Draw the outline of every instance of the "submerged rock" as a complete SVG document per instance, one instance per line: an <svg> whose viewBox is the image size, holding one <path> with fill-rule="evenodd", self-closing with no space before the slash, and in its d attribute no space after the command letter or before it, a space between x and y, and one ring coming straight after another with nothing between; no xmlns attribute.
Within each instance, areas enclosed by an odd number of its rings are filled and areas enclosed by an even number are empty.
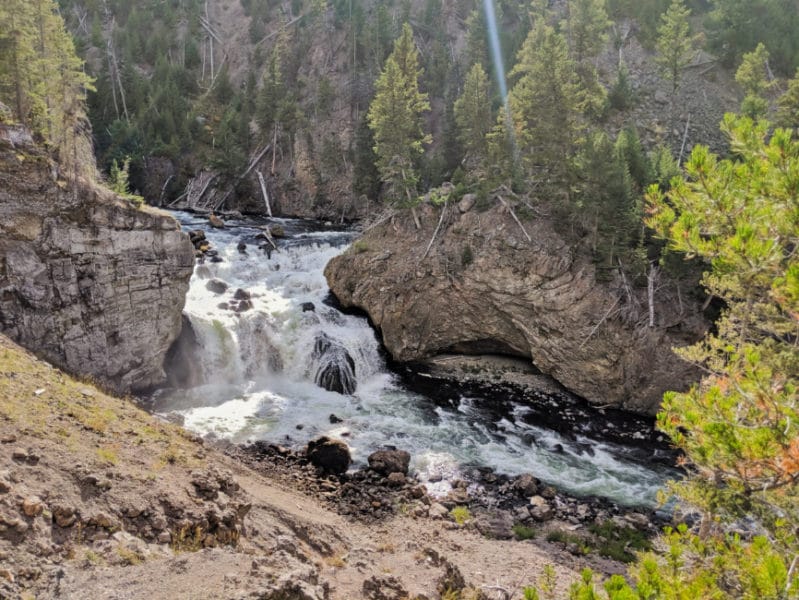
<svg viewBox="0 0 799 600"><path fill-rule="evenodd" d="M227 283L219 279L210 279L206 284L206 289L216 294L222 294L227 291L228 287L229 287Z"/></svg>
<svg viewBox="0 0 799 600"><path fill-rule="evenodd" d="M313 356L314 362L318 365L314 379L315 383L326 390L348 395L354 393L357 385L355 374L355 362L343 346L323 333L318 336L315 342Z"/></svg>

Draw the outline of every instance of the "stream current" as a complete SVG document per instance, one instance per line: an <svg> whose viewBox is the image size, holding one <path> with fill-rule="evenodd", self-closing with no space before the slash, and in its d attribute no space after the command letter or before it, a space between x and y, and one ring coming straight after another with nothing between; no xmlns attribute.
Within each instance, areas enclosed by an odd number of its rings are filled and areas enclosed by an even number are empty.
<svg viewBox="0 0 799 600"><path fill-rule="evenodd" d="M562 435L529 419L532 410L522 402L504 402L506 409L500 414L485 407L485 399L476 394L464 394L455 402L442 402L431 394L413 393L387 365L375 333L364 317L343 313L326 302L330 294L322 271L329 260L349 247L357 233L296 219L248 219L228 221L226 229L211 229L203 216L179 212L175 215L185 230L202 229L221 261L196 265L185 307L200 349L197 359L203 383L187 389L166 389L155 394L152 409L158 414L180 416L187 429L224 438L236 443L261 440L298 448L322 434L347 440L356 465L364 465L369 453L388 445L411 452L411 468L432 493L445 493L453 479L462 478L470 467L487 467L509 475L528 473L573 495L603 497L627 506L654 506L656 492L674 472L664 466L633 459L625 446L580 435ZM266 242L255 238L266 224L282 226L285 234L270 257L258 247ZM235 313L237 289L239 298L249 295L252 308ZM224 281L228 288L220 293L208 289L210 280ZM323 390L322 385L342 392Z"/></svg>

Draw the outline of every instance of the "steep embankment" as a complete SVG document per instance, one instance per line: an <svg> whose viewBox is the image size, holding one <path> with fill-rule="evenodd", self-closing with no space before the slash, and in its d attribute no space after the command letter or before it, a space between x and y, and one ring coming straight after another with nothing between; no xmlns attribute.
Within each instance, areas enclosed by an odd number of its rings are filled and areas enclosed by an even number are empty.
<svg viewBox="0 0 799 600"><path fill-rule="evenodd" d="M473 196L456 207L448 206L440 232L425 258L425 250L437 224L440 210L424 204L422 230L415 230L411 218L398 216L368 231L347 252L331 261L325 272L331 289L344 305L363 308L381 330L384 343L396 361L412 361L444 353L499 353L523 357L572 391L597 404L607 404L645 413L654 413L665 390L685 388L697 374L670 349L697 340L705 326L697 302L675 284L661 277L654 299L655 327L649 327L646 289L636 289L621 278L599 282L588 251L558 235L550 217L538 215L523 222L529 239L499 201L483 213L473 206Z"/></svg>
<svg viewBox="0 0 799 600"><path fill-rule="evenodd" d="M98 378L119 391L141 389L160 383L164 378L162 363L168 348L180 331L182 307L193 267L193 247L171 216L149 209L139 210L128 202L89 182L61 180L53 163L23 128L0 125L0 205L4 214L0 226L0 331L57 365L73 372Z"/></svg>
<svg viewBox="0 0 799 600"><path fill-rule="evenodd" d="M570 554L556 545L539 540L519 541L490 539L445 519L414 518L402 513L371 527L330 512L316 500L297 491L306 484L296 472L286 488L251 471L173 425L162 423L126 402L106 395L95 388L72 379L0 336L0 598L148 598L337 600L436 597L446 589L470 597L483 586L486 598L495 598L490 589L498 585L518 595L521 586L541 579L544 564L554 563L558 598L564 598L567 585L578 577L577 569L588 564L607 572L622 571L620 564ZM323 478L320 484L337 485Z"/></svg>

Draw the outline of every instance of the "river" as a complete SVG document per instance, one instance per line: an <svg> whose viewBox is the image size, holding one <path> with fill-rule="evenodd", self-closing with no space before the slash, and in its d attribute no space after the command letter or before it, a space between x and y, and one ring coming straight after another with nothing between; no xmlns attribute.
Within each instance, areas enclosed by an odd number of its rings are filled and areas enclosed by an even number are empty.
<svg viewBox="0 0 799 600"><path fill-rule="evenodd" d="M222 262L207 261L194 269L185 309L201 349L198 360L204 382L188 389L165 389L153 397L153 411L166 416L179 416L187 428L202 434L212 433L238 443L261 439L298 448L319 435L338 437L349 443L355 464L364 464L369 453L388 444L412 453L411 468L433 493L446 493L450 481L463 476L468 467L481 466L511 475L528 473L573 495L604 497L627 506L654 506L657 491L673 472L665 467L632 459L626 447L581 435L563 435L530 419L531 409L522 402L511 401L499 415L478 395L465 395L456 402L443 402L433 394L413 393L386 364L376 334L364 317L341 313L330 301L323 270L329 260L346 249L356 237L356 232L296 219L269 219L268 224L281 226L286 234L270 257L257 246L266 243L256 237L267 220L252 219L232 220L225 229L211 229L205 217L181 212L175 213L185 230L202 229ZM226 283L226 290L220 294L209 289L209 281ZM248 297L252 307L239 313L232 309ZM322 389L323 384L346 393Z"/></svg>

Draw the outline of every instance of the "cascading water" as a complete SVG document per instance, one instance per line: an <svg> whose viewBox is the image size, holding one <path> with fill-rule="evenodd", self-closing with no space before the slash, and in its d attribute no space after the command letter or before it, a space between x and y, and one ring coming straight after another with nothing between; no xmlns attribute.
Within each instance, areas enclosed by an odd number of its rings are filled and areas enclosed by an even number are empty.
<svg viewBox="0 0 799 600"><path fill-rule="evenodd" d="M270 257L258 248L261 221L229 222L227 229L205 231L221 261L196 266L185 307L197 340L203 383L188 389L163 391L154 398L155 412L180 414L187 428L241 442L259 439L297 447L322 434L346 438L356 463L363 463L370 452L389 444L411 452L412 467L433 492L445 492L449 481L462 475L465 466L484 466L512 475L528 472L570 493L606 497L625 505L653 505L656 492L669 472L625 458L623 448L579 436L567 438L530 422L528 407L516 403L501 417L481 406L480 398L463 397L455 407L445 407L430 398L408 391L383 362L375 333L364 318L342 313L324 302L329 293L323 274L324 266L354 239L354 232L320 229L318 224L297 220L273 219L287 234ZM184 213L176 214L186 230L205 228L205 219Z"/></svg>

